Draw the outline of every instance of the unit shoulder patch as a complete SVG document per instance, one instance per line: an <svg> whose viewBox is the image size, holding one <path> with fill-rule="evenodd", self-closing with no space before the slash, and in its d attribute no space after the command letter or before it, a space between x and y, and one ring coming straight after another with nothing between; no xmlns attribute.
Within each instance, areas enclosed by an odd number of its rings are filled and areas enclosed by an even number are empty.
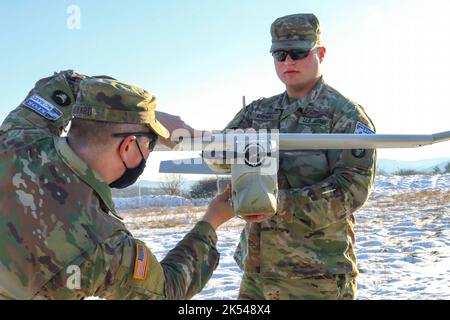
<svg viewBox="0 0 450 320"><path fill-rule="evenodd" d="M63 107L69 106L72 102L68 94L60 90L57 90L53 92L52 97L53 101L60 106Z"/></svg>

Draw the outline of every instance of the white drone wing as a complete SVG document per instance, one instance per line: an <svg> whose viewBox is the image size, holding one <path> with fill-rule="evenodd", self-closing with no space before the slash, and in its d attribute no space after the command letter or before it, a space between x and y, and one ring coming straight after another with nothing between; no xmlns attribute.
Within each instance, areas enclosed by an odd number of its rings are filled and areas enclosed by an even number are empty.
<svg viewBox="0 0 450 320"><path fill-rule="evenodd" d="M426 135L392 134L313 134L291 133L283 133L277 134L271 133L262 135L254 133L244 134L217 134L194 138L183 138L172 151L199 151L215 149L216 150L224 150L235 142L246 139L250 143L263 140L271 140L278 141L280 151L287 150L316 149L356 149L401 148L414 148L446 141L450 141L450 131ZM163 149L157 149L154 151L163 151Z"/></svg>
<svg viewBox="0 0 450 320"><path fill-rule="evenodd" d="M272 146L279 151L323 149L368 149L391 148L415 148L442 142L450 141L450 131L427 135L387 134L301 134L297 133L265 134L218 134L206 136L200 138L186 139L186 138L179 142L174 150L179 151L213 151L220 156L224 152L229 152L235 145L243 142L247 145L270 141ZM160 165L160 173L177 173L182 174L186 173L209 174L218 174L212 170L199 158L188 159L173 161L163 161Z"/></svg>

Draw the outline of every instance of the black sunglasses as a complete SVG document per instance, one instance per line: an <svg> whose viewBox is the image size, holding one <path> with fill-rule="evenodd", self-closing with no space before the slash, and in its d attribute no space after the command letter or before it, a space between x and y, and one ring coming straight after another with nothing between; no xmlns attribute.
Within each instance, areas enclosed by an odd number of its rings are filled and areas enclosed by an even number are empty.
<svg viewBox="0 0 450 320"><path fill-rule="evenodd" d="M284 62L289 54L292 60L297 60L306 58L312 50L303 50L293 49L295 50L283 51L285 50L274 51L272 54L276 61L280 62Z"/></svg>
<svg viewBox="0 0 450 320"><path fill-rule="evenodd" d="M149 151L152 151L154 148L156 144L158 139L158 135L156 133L152 132L148 131L150 132L130 132L116 133L112 134L112 137L120 137L125 138L129 136L143 137L147 137L150 140L148 148L149 148Z"/></svg>

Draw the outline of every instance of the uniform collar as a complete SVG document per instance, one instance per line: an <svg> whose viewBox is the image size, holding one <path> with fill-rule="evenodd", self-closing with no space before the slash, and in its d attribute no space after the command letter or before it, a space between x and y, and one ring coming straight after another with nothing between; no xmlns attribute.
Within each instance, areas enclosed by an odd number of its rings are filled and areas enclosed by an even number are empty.
<svg viewBox="0 0 450 320"><path fill-rule="evenodd" d="M321 76L319 80L317 82L308 96L308 103L310 104L315 103L315 102L318 98L323 90L324 87L326 83L325 82L323 78L323 76Z"/></svg>
<svg viewBox="0 0 450 320"><path fill-rule="evenodd" d="M101 178L99 174L90 168L82 159L77 156L68 144L66 138L62 137L54 137L54 141L55 147L58 153L61 157L66 165L82 180L90 186L100 197L103 202L113 215L120 218L117 214L112 198L111 192L110 188L106 182Z"/></svg>
<svg viewBox="0 0 450 320"><path fill-rule="evenodd" d="M308 106L314 104L322 92L325 85L325 81L323 80L323 76L321 76L312 89L310 93L306 96L302 98L293 100L288 98L287 91L282 94L280 98L277 102L275 108L283 110L281 118L285 118L300 109L304 112Z"/></svg>

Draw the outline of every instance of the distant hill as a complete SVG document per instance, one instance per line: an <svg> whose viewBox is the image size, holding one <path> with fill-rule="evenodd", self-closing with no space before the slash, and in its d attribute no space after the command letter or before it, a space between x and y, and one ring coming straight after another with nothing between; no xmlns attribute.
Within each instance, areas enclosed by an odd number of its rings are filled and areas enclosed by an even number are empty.
<svg viewBox="0 0 450 320"><path fill-rule="evenodd" d="M448 163L450 163L450 158L437 158L435 159L431 159L412 161L405 161L385 159L378 159L377 164L377 170L382 171L388 174L392 174L400 170L413 170L422 172L427 173L431 173L437 165L443 172Z"/></svg>

